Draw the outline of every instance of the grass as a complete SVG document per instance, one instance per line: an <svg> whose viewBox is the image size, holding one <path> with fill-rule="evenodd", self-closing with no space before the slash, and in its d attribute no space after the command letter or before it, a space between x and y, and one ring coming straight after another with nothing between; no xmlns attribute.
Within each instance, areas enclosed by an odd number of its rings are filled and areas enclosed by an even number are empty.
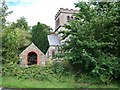
<svg viewBox="0 0 120 90"><path fill-rule="evenodd" d="M2 85L2 65L0 65L0 88Z"/></svg>
<svg viewBox="0 0 120 90"><path fill-rule="evenodd" d="M18 79L15 77L3 77L2 87L9 88L118 88L118 85L112 85L114 84L106 85L99 85L95 84L97 85L93 85L86 83L75 83L71 78L71 80L61 81L57 80L49 81L39 81L32 79L26 80L28 79L24 80L26 79ZM65 80L65 78L63 79Z"/></svg>
<svg viewBox="0 0 120 90"><path fill-rule="evenodd" d="M3 87L8 88L75 88L72 86L73 85L68 82L64 82L52 81L38 81L33 79L29 80L18 79L14 77L4 77L3 80L3 84L2 82L3 86Z"/></svg>
<svg viewBox="0 0 120 90"><path fill-rule="evenodd" d="M0 74L0 87L2 87L2 76Z"/></svg>

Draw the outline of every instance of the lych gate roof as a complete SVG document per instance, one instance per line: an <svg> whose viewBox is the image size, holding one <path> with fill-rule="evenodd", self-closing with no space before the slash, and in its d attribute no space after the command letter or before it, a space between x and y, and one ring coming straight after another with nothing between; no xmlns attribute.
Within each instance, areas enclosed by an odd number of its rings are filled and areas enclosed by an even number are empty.
<svg viewBox="0 0 120 90"><path fill-rule="evenodd" d="M60 46L60 41L57 35L55 34L50 34L52 35L48 35L48 36L49 45L52 46L50 45Z"/></svg>
<svg viewBox="0 0 120 90"><path fill-rule="evenodd" d="M33 43L31 43L26 49L22 51L20 55L28 50L34 50L32 49L36 50L34 49L39 50L40 54L41 52L43 56L45 54Z"/></svg>

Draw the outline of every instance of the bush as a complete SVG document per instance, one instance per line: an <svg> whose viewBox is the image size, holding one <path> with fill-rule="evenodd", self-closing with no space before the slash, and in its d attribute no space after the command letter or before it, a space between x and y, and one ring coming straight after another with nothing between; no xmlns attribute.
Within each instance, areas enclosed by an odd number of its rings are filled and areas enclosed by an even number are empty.
<svg viewBox="0 0 120 90"><path fill-rule="evenodd" d="M52 67L52 71L55 73L59 75L69 75L71 73L72 69L72 68L69 63L70 62L63 60L65 61L54 61Z"/></svg>
<svg viewBox="0 0 120 90"><path fill-rule="evenodd" d="M52 70L51 69L50 65L48 68L48 66L44 67L36 66L37 65L25 68L21 67L20 67L16 65L9 66L5 65L7 66L3 66L2 70L3 74L1 75L6 76L16 76L18 78L29 79L42 80L40 81L45 80L50 80L55 77L56 77Z"/></svg>
<svg viewBox="0 0 120 90"><path fill-rule="evenodd" d="M103 55L97 59L100 61L97 62L95 67L92 71L91 74L95 76L93 77L99 78L99 81L104 83L108 83L112 81L114 79L120 77L120 75L117 73L120 72L119 67L117 66L119 66L117 58L112 56L111 57L107 55ZM116 78L115 76L116 74Z"/></svg>
<svg viewBox="0 0 120 90"><path fill-rule="evenodd" d="M79 74L81 75L77 76L77 79L75 75L74 78L78 80L75 82L79 83L90 84L92 85L93 84L99 84L99 79L98 78L94 78L93 76L86 74Z"/></svg>

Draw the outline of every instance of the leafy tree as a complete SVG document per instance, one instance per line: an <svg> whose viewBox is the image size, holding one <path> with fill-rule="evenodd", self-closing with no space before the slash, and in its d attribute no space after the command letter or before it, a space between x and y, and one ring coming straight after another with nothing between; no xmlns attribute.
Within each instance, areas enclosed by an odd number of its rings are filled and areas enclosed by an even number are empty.
<svg viewBox="0 0 120 90"><path fill-rule="evenodd" d="M16 24L14 21L11 25L13 29L18 28L25 30L28 30L26 31L30 30L30 25L29 27L25 17L20 17L20 19L17 19Z"/></svg>
<svg viewBox="0 0 120 90"><path fill-rule="evenodd" d="M17 62L18 58L18 50L28 45L29 43L30 45L30 37L31 37L29 32L27 31L29 26L28 27L27 23L24 18L21 18L21 19L17 21L17 23L13 25L14 24L10 24L6 25L7 21L6 20L6 16L10 14L10 11L8 14L7 10L8 8L5 3L4 1L3 3L3 7L1 9L3 10L2 14L0 18L2 21L1 25L2 29L2 36L1 34L2 42L2 63L5 64L15 64ZM21 26L19 25L23 25L23 27Z"/></svg>
<svg viewBox="0 0 120 90"><path fill-rule="evenodd" d="M9 62L6 60L9 60L11 56L11 60L13 60L13 63L16 57L16 52L15 54L16 47L12 45L16 45L16 40L14 39L13 42L10 43L10 40L14 38L13 37L15 37L14 34L15 33L10 31L12 30L8 30L10 29L6 26L7 23L6 18L8 15L12 13L12 11L8 12L7 13L8 8L5 2L4 0L2 3L2 7L0 9L1 10L0 19L1 21L0 26L2 29L1 33L2 32L1 34L2 38L1 36L2 40L2 63ZM9 31L9 35L8 33Z"/></svg>
<svg viewBox="0 0 120 90"><path fill-rule="evenodd" d="M0 64L2 61L2 26L0 24ZM0 20L0 22L1 22L1 21Z"/></svg>
<svg viewBox="0 0 120 90"><path fill-rule="evenodd" d="M3 58L2 63L5 64L15 64L17 62L18 58L18 54L27 46L31 43L30 38L31 38L31 34L27 31L23 29L21 30L20 28L12 29L11 28L10 24L9 26L7 26L2 34L2 40L3 44L2 42L3 52L2 51Z"/></svg>
<svg viewBox="0 0 120 90"><path fill-rule="evenodd" d="M15 30L15 32L16 32L18 37L19 47L18 46L19 50L18 48L19 52L18 50L19 53L27 47L31 42L31 36L32 38L31 33L30 26L28 26L28 22L27 22L25 17L21 17L19 20L18 18L16 22L12 22L10 25L11 29Z"/></svg>
<svg viewBox="0 0 120 90"><path fill-rule="evenodd" d="M2 7L0 7L0 19L1 23L0 21L0 26L2 26L2 30L7 22L6 21L6 17L14 11L6 11L8 10L8 6L6 4L4 0L3 0L2 5Z"/></svg>
<svg viewBox="0 0 120 90"><path fill-rule="evenodd" d="M120 18L119 7L120 4L118 3L100 3L101 5L90 3L82 3L80 2L76 4L77 5L75 6L80 8L79 13L75 14L76 19L68 23L70 24L65 25L65 28L69 29L67 31L63 31L60 33L64 33L63 38L69 37L69 38L65 43L64 49L65 51L65 57L73 66L77 72L80 72L92 75L93 76L97 76L95 77L100 79L99 80L103 82L107 82L114 78L119 78L120 76L120 74L117 73L120 72L120 67L119 62L120 54L119 56L120 50L119 52L120 42L119 38L120 32L120 27L119 22ZM102 8L101 6L102 4Z"/></svg>
<svg viewBox="0 0 120 90"><path fill-rule="evenodd" d="M19 46L18 41L17 35L15 31L14 30L9 28L10 27L6 27L6 28L2 34L2 43L3 41L2 46L3 50L2 55L3 56L2 63L5 64L15 64L15 63L17 60L17 51Z"/></svg>
<svg viewBox="0 0 120 90"><path fill-rule="evenodd" d="M23 29L15 28L17 29L14 29L16 34L17 34L18 43L19 45L18 50L18 54L26 48L31 42L31 37L32 39L31 33Z"/></svg>
<svg viewBox="0 0 120 90"><path fill-rule="evenodd" d="M49 26L45 25L46 24L42 24L39 22L38 21L37 25L33 26L32 29L32 41L43 53L47 53L46 52L49 46L48 42L47 35L49 32Z"/></svg>

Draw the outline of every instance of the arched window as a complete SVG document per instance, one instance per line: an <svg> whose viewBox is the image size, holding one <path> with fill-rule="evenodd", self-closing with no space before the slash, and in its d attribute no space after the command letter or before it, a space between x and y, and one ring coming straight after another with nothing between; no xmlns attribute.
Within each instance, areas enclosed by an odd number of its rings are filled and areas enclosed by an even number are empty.
<svg viewBox="0 0 120 90"><path fill-rule="evenodd" d="M52 54L52 58L56 57L55 56L55 51L53 51Z"/></svg>

